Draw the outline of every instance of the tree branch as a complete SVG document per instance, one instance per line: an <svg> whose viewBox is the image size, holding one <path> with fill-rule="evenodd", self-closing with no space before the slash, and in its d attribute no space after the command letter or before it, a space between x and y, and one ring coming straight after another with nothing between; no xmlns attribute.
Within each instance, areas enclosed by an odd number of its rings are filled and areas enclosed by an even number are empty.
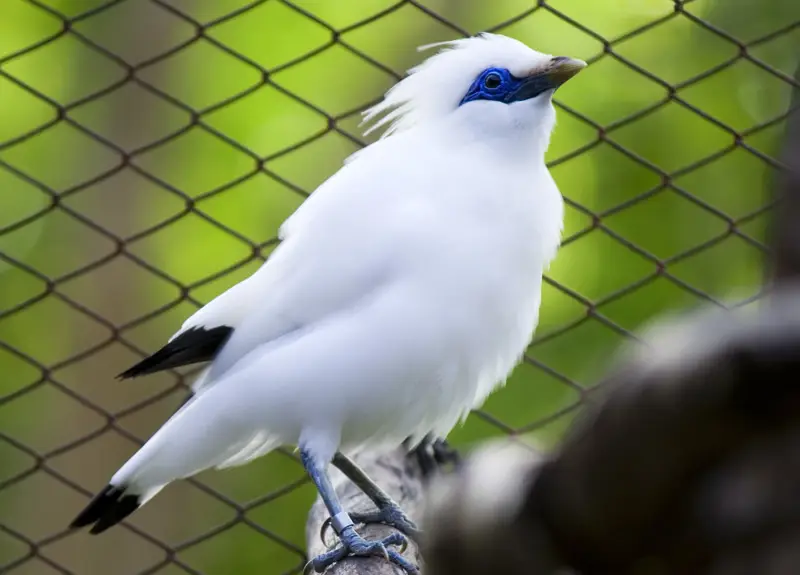
<svg viewBox="0 0 800 575"><path fill-rule="evenodd" d="M770 294L771 303L750 314L714 310L663 323L648 335L650 346L632 351L601 388L604 398L579 418L559 450L539 462L524 452L494 449L468 457L458 477L447 478L448 488L431 487L427 513L425 557L428 575L482 575L493 572L550 575L576 572L586 575L662 573L689 575L782 575L800 570L800 501L796 487L800 479L800 385L800 292L786 286Z"/></svg>

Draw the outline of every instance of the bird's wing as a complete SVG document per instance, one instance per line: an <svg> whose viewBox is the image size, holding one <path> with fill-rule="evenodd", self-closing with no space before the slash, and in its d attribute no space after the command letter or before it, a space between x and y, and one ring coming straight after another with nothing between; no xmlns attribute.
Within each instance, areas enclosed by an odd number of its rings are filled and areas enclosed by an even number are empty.
<svg viewBox="0 0 800 575"><path fill-rule="evenodd" d="M331 425L332 438L344 421L354 420L359 442L373 435L370 430L400 441L433 411L413 382L427 382L424 374L439 372L442 345L447 345L446 326L429 320L436 310L433 300L424 297L413 281L391 281L376 290L365 303L331 314L328 320L256 347L172 418L119 470L110 483L138 494L147 493L174 479L191 475L209 467L223 467L242 464L283 443L295 443L299 433L310 425ZM424 388L436 399L443 390Z"/></svg>
<svg viewBox="0 0 800 575"><path fill-rule="evenodd" d="M399 163L391 151L370 150L370 154L348 164L324 183L281 227L282 243L275 249L267 262L248 280L247 297L250 302L239 323L213 361L203 379L202 388L212 384L245 355L262 344L285 337L292 337L293 332L319 323L344 310L359 306L383 285L397 275L409 247L419 241L417 227L425 219L430 217L428 203L417 201L420 194L389 183L393 172L407 172L407 167Z"/></svg>
<svg viewBox="0 0 800 575"><path fill-rule="evenodd" d="M262 291L261 301L242 322L216 357L209 368L208 381L215 381L245 355L263 343L284 337L292 337L293 332L321 323L337 313L360 305L395 274L399 263L394 255L402 246L402 237L406 232L393 223L397 216L386 213L386 206L380 207L363 198L345 198L342 203L316 205L314 212L301 212L297 214L308 222L288 220L285 232L285 239L259 273ZM374 227L383 225L379 234Z"/></svg>
<svg viewBox="0 0 800 575"><path fill-rule="evenodd" d="M210 327L200 325L190 327L180 332L165 345L153 354L148 356L118 375L118 379L127 379L150 374L165 370L209 361L213 359L233 331L233 327L226 325L221 325Z"/></svg>
<svg viewBox="0 0 800 575"><path fill-rule="evenodd" d="M303 267L298 273L274 270L282 265L269 261L252 275L216 297L189 317L164 346L120 374L119 379L128 379L174 368L213 360L240 325L260 308L267 308L271 316L260 319L259 341L268 340L285 334L298 326L283 310L284 306L292 307L290 294L276 295L287 290L304 290L291 283L305 280L312 270ZM343 199L345 205L351 205L356 215L360 212L358 198L369 194L355 186L348 187L363 169L364 163L359 161L354 169L348 165L318 188L280 228L279 239L290 244L289 248L279 246L270 259L291 260L282 267L304 265L296 261L304 256L287 255L286 252L308 253L302 246L308 236L319 239L312 229L337 215L336 205ZM348 278L328 270L333 277L325 278L324 262L315 261L313 275L324 282L347 283ZM206 372L195 387L205 385ZM348 287L340 285L340 290L347 293ZM301 248L295 248L294 243L301 243ZM348 172L356 172L354 179Z"/></svg>
<svg viewBox="0 0 800 575"><path fill-rule="evenodd" d="M258 272L228 289L190 316L164 346L128 369L119 375L120 380L146 375L173 368L210 361L214 358L236 328L260 299Z"/></svg>

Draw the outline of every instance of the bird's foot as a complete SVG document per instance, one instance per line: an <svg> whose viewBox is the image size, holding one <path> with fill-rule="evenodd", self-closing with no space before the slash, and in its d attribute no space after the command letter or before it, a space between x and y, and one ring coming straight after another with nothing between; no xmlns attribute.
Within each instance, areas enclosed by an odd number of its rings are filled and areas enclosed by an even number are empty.
<svg viewBox="0 0 800 575"><path fill-rule="evenodd" d="M461 459L457 450L449 445L446 440L426 438L415 448L409 452L409 456L416 457L421 470L423 478L429 478L444 467L449 464L456 468L460 465Z"/></svg>
<svg viewBox="0 0 800 575"><path fill-rule="evenodd" d="M459 452L454 448L444 439L437 439L432 443L431 447L435 461L441 465L451 464L455 467L458 467L461 463L461 458Z"/></svg>
<svg viewBox="0 0 800 575"><path fill-rule="evenodd" d="M416 525L396 504L392 503L387 505L379 510L359 513L360 512L353 512L349 514L352 521L357 524L367 525L372 524L382 524L392 527L412 539L417 541L421 532ZM321 527L320 536L323 543L327 544L327 531L331 526L331 518L327 518Z"/></svg>
<svg viewBox="0 0 800 575"><path fill-rule="evenodd" d="M360 513L351 513L350 516L355 523L364 524L383 524L394 528L412 539L417 540L420 534L420 530L412 520L395 504L391 504L379 510L375 511Z"/></svg>
<svg viewBox="0 0 800 575"><path fill-rule="evenodd" d="M341 545L335 549L320 555L310 561L303 572L307 574L313 572L322 573L331 565L348 557L364 557L379 556L400 567L409 575L419 575L419 570L401 555L407 545L406 537L399 533L394 533L378 541L369 541L360 536L355 530L353 526L349 525L343 529L340 535ZM387 548L390 546L401 546L400 552Z"/></svg>

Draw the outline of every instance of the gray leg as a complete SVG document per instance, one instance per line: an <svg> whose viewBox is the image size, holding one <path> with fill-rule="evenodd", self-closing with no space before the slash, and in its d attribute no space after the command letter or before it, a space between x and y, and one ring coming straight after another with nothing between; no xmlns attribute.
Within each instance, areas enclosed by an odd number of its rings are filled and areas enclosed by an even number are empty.
<svg viewBox="0 0 800 575"><path fill-rule="evenodd" d="M406 515L395 501L382 489L354 462L346 456L338 452L334 456L332 463L360 489L378 508L378 512L364 513L352 513L351 517L354 522L363 524L380 523L391 526L415 540L421 534L416 525ZM327 522L323 525L321 534L324 541L324 536L327 526Z"/></svg>
<svg viewBox="0 0 800 575"><path fill-rule="evenodd" d="M307 566L306 571L310 567L318 573L322 573L330 565L343 559L348 556L382 556L403 569L410 575L418 575L420 571L395 551L386 548L391 545L403 545L406 541L401 533L395 533L379 541L367 541L354 530L354 523L349 514L344 510L330 481L324 465L319 463L308 450L301 446L300 451L301 460L308 474L317 488L323 501L331 516L331 524L343 544L338 548L312 559Z"/></svg>

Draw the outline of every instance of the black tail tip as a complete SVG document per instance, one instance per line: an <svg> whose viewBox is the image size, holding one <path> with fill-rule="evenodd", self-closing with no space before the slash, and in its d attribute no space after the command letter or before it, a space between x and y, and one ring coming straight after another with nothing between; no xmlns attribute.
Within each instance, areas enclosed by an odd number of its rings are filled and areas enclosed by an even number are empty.
<svg viewBox="0 0 800 575"><path fill-rule="evenodd" d="M123 494L126 488L109 485L99 492L79 515L70 523L70 528L74 529L91 525L90 534L98 534L115 525L132 513L140 506L139 496L131 494L127 495Z"/></svg>

